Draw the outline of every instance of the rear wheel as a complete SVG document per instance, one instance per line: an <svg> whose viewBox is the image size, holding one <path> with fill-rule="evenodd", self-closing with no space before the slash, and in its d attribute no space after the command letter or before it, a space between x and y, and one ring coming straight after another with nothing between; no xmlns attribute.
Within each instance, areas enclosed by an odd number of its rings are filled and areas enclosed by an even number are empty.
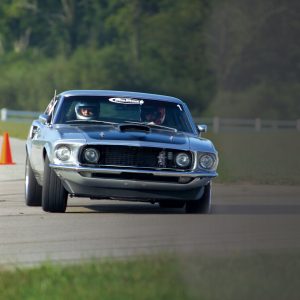
<svg viewBox="0 0 300 300"><path fill-rule="evenodd" d="M26 155L25 179L25 197L26 205L29 206L41 206L42 198L42 188L38 183L35 177L32 169L30 163L28 155Z"/></svg>
<svg viewBox="0 0 300 300"><path fill-rule="evenodd" d="M42 201L42 207L44 211L49 212L65 212L67 205L67 200L68 194L63 185L61 180L58 177L53 169L49 167L49 159L46 155L44 166L44 178L43 182Z"/></svg>
<svg viewBox="0 0 300 300"><path fill-rule="evenodd" d="M186 209L185 207L186 213L197 213L206 214L210 213L211 209L211 182L204 187L204 192L201 198L197 200L189 201L186 202Z"/></svg>

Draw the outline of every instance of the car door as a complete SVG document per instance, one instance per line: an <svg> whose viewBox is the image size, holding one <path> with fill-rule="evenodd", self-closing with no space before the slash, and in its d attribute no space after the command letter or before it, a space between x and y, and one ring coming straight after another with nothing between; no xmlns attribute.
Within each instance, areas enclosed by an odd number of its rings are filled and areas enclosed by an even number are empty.
<svg viewBox="0 0 300 300"><path fill-rule="evenodd" d="M42 182L42 176L44 168L44 148L51 149L53 140L53 129L52 125L53 113L54 112L58 102L56 98L53 98L50 102L44 114L41 115L38 120L33 122L30 134L30 159L32 168L38 177L38 181Z"/></svg>

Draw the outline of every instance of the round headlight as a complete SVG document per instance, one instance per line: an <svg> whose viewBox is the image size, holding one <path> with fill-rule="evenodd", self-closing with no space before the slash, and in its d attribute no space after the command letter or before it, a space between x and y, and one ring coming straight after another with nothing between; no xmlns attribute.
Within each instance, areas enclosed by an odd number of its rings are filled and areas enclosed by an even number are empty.
<svg viewBox="0 0 300 300"><path fill-rule="evenodd" d="M96 164L99 160L100 156L99 152L96 149L92 148L89 148L85 149L83 154L84 158L87 161L85 162Z"/></svg>
<svg viewBox="0 0 300 300"><path fill-rule="evenodd" d="M212 169L215 163L215 157L213 155L209 154L203 154L205 155L201 155L199 161L200 167L204 169Z"/></svg>
<svg viewBox="0 0 300 300"><path fill-rule="evenodd" d="M61 146L57 148L56 152L56 156L59 160L64 161L66 161L70 159L71 155L71 150L66 146Z"/></svg>
<svg viewBox="0 0 300 300"><path fill-rule="evenodd" d="M185 153L180 153L178 154L177 155L175 159L176 163L179 167L180 167L184 168L189 166L191 161L189 155Z"/></svg>

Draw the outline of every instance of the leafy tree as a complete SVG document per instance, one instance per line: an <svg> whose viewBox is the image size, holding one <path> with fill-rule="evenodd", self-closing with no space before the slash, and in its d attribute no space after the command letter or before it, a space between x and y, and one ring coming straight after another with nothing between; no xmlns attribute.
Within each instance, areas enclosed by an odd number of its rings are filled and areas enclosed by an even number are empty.
<svg viewBox="0 0 300 300"><path fill-rule="evenodd" d="M298 118L300 113L300 107L297 103L299 87L299 69L295 63L300 59L298 36L300 32L300 22L297 12L300 8L299 1L292 0L283 1L268 0L264 1L254 0L229 0L225 1L215 1L207 32L207 39L210 61L216 75L218 91L216 99L211 109L211 113L223 116L249 117L290 118Z"/></svg>
<svg viewBox="0 0 300 300"><path fill-rule="evenodd" d="M221 116L289 118L299 117L300 108L297 104L299 89L299 69L297 63L299 59L299 1L295 0L230 0L226 1L216 0L159 0L1 0L0 7L0 107L40 110L45 106L55 89L59 91L67 89L107 89L130 90L168 94L182 98L190 104L195 113L217 114Z"/></svg>

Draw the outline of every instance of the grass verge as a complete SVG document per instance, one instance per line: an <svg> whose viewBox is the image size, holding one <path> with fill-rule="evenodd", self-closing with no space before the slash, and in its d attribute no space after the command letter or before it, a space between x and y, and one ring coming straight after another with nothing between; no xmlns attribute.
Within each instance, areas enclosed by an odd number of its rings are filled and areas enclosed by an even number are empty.
<svg viewBox="0 0 300 300"><path fill-rule="evenodd" d="M181 281L179 266L175 259L170 257L157 257L155 258L140 258L132 260L112 261L88 263L80 265L68 266L45 265L30 270L20 269L13 272L4 272L0 273L0 283L1 299L41 299L45 300L64 299L113 299L117 300L150 299L186 299L185 289Z"/></svg>
<svg viewBox="0 0 300 300"><path fill-rule="evenodd" d="M0 135L2 136L4 132L8 132L10 137L13 137L26 140L25 139L27 138L29 130L31 124L29 123L24 123L8 122L4 122L0 121Z"/></svg>
<svg viewBox="0 0 300 300"><path fill-rule="evenodd" d="M219 154L220 161L218 170L219 176L216 181L224 183L231 182L239 182L259 184L273 184L296 185L300 185L300 161L298 158L300 151L300 133L295 131L279 131L275 132L247 132L211 134L207 136L214 142Z"/></svg>
<svg viewBox="0 0 300 300"><path fill-rule="evenodd" d="M256 299L298 299L300 291L298 281L300 274L300 253L285 254L233 255L229 257L187 256L183 257L169 256L153 256L123 261L106 261L90 263L79 265L65 266L45 265L31 269L18 269L14 271L0 271L0 283L1 299L83 299L132 299L188 299L192 300L205 299L239 300Z"/></svg>
<svg viewBox="0 0 300 300"><path fill-rule="evenodd" d="M231 300L240 299L246 300L261 299L265 299L280 300L285 299L294 300L299 299L300 287L298 283L300 272L300 252L296 253L287 253L275 254L265 253L249 255L238 254L229 256L219 257L197 257L188 260L188 267L186 267L188 276L186 289L187 299Z"/></svg>

